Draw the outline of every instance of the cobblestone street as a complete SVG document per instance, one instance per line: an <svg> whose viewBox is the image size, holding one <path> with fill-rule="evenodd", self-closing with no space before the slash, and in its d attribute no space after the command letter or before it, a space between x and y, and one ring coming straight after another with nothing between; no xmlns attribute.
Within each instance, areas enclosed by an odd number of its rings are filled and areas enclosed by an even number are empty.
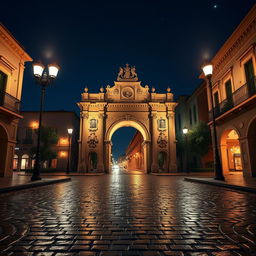
<svg viewBox="0 0 256 256"><path fill-rule="evenodd" d="M0 255L35 255L54 256L67 255L96 256L101 255L118 256L163 256L180 255L203 256L210 255L214 256L243 255L256 255L256 195L249 193L233 191L223 188L183 181L182 177L143 175L123 175L90 176L86 177L73 177L71 182L64 183L4 194L0 195L0 213L1 217L0 230Z"/></svg>

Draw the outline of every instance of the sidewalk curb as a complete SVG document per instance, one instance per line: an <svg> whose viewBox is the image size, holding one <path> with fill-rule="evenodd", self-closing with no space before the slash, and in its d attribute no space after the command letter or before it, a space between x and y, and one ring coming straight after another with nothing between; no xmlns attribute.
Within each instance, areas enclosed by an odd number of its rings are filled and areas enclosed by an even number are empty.
<svg viewBox="0 0 256 256"><path fill-rule="evenodd" d="M87 176L101 176L106 174L104 173L87 173L81 174L83 173L79 174L53 174L41 173L41 175L40 173L41 177L50 177L61 176L74 177L78 176L76 177ZM17 174L20 176L33 176L30 174Z"/></svg>
<svg viewBox="0 0 256 256"><path fill-rule="evenodd" d="M36 181L29 183L19 185L11 186L3 188L0 188L0 194L10 192L26 189L31 188L48 185L54 184L58 183L71 181L71 178L59 178L61 179L44 180Z"/></svg>
<svg viewBox="0 0 256 256"><path fill-rule="evenodd" d="M193 182L198 183L211 185L216 186L227 188L234 190L237 190L247 192L256 193L256 188L248 187L247 187L236 185L224 183L217 181L210 181L202 179L194 178L184 178L184 181Z"/></svg>

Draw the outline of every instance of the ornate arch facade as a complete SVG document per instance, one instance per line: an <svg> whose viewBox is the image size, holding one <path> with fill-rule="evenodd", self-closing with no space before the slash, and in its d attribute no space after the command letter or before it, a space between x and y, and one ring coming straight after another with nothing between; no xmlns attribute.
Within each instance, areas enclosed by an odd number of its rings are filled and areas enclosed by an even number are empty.
<svg viewBox="0 0 256 256"><path fill-rule="evenodd" d="M78 171L83 172L97 171L109 173L111 169L111 139L114 132L121 127L130 126L136 128L143 135L143 147L145 172L176 172L176 151L175 128L175 115L174 111L176 104L173 100L173 95L168 87L167 93L160 94L155 92L154 87L149 93L149 87L141 85L136 72L135 67L131 67L127 64L125 68L120 68L117 79L112 87L108 85L105 89L100 87L100 93L89 93L87 87L82 94L82 98L78 105L80 109L80 127L79 154ZM168 162L168 166L163 170L159 170L158 157L158 153L163 151L167 152ZM88 156L92 152L97 152L97 170L90 170L88 160Z"/></svg>

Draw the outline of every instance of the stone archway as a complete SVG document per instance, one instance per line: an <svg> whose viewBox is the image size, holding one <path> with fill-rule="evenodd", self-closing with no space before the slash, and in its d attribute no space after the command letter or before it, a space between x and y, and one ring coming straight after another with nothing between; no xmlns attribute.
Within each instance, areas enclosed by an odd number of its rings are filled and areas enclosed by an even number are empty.
<svg viewBox="0 0 256 256"><path fill-rule="evenodd" d="M231 171L242 171L242 167L241 150L239 139L239 135L236 129L235 128L231 128L226 130L222 133L220 141L222 165L224 174L226 173L227 174Z"/></svg>
<svg viewBox="0 0 256 256"><path fill-rule="evenodd" d="M0 177L3 176L4 176L6 168L7 155L8 141L8 135L5 129L0 125Z"/></svg>
<svg viewBox="0 0 256 256"><path fill-rule="evenodd" d="M153 87L150 93L148 85L142 86L135 71L135 67L130 67L127 63L126 67L120 68L117 79L112 87L108 85L105 89L101 88L99 93L89 93L87 88L85 88L82 98L78 105L80 109L80 132L78 169L81 173L90 171L89 155L92 151L97 153L98 158L97 171L108 173L110 169L111 149L111 138L114 132L119 128L128 126L133 127L139 131L143 137L143 153L145 153L145 172L176 172L176 149L175 126L175 115L174 111L176 104L173 100L173 95L169 87L166 93L156 93ZM158 162L158 152L165 152L168 158L164 167L160 170Z"/></svg>
<svg viewBox="0 0 256 256"><path fill-rule="evenodd" d="M250 124L248 130L247 137L249 152L249 159L250 165L251 175L255 177L256 175L256 117Z"/></svg>
<svg viewBox="0 0 256 256"><path fill-rule="evenodd" d="M143 152L144 160L143 158L144 163L143 164L145 173L149 173L150 171L150 165L149 161L150 155L150 144L149 142L151 141L150 134L147 128L148 127L145 127L143 123L142 123L138 120L132 119L134 120L125 120L121 119L114 122L113 123L106 132L105 139L105 162L106 172L109 173L111 169L111 155L112 147L111 149L112 144L111 142L112 136L117 130L123 127L132 127L139 131L141 134L143 138Z"/></svg>

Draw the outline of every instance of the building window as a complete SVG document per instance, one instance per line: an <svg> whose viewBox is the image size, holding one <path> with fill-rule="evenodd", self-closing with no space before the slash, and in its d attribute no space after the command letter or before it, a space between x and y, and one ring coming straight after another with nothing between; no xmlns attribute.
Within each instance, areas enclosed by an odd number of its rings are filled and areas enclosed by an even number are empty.
<svg viewBox="0 0 256 256"><path fill-rule="evenodd" d="M220 114L219 101L219 97L218 92L215 92L214 95L214 104L215 112L217 115Z"/></svg>
<svg viewBox="0 0 256 256"><path fill-rule="evenodd" d="M190 107L189 112L189 117L190 125L192 125L192 111Z"/></svg>
<svg viewBox="0 0 256 256"><path fill-rule="evenodd" d="M91 119L90 122L90 129L97 129L97 120L95 119Z"/></svg>
<svg viewBox="0 0 256 256"><path fill-rule="evenodd" d="M244 65L245 73L246 82L248 87L248 89L250 95L256 92L256 87L255 83L254 70L252 59L253 58L249 59Z"/></svg>
<svg viewBox="0 0 256 256"><path fill-rule="evenodd" d="M194 122L196 123L197 122L197 118L196 105L193 106Z"/></svg>
<svg viewBox="0 0 256 256"><path fill-rule="evenodd" d="M0 105L2 105L4 98L4 94L6 89L7 79L7 75L1 71L0 72Z"/></svg>
<svg viewBox="0 0 256 256"><path fill-rule="evenodd" d="M228 101L232 101L232 86L230 78L229 80L225 82L225 88L226 94L226 98Z"/></svg>
<svg viewBox="0 0 256 256"><path fill-rule="evenodd" d="M158 129L161 130L165 130L166 128L166 120L161 118L161 119L158 120Z"/></svg>
<svg viewBox="0 0 256 256"><path fill-rule="evenodd" d="M18 157L15 153L13 161L13 169L16 170L18 169Z"/></svg>

